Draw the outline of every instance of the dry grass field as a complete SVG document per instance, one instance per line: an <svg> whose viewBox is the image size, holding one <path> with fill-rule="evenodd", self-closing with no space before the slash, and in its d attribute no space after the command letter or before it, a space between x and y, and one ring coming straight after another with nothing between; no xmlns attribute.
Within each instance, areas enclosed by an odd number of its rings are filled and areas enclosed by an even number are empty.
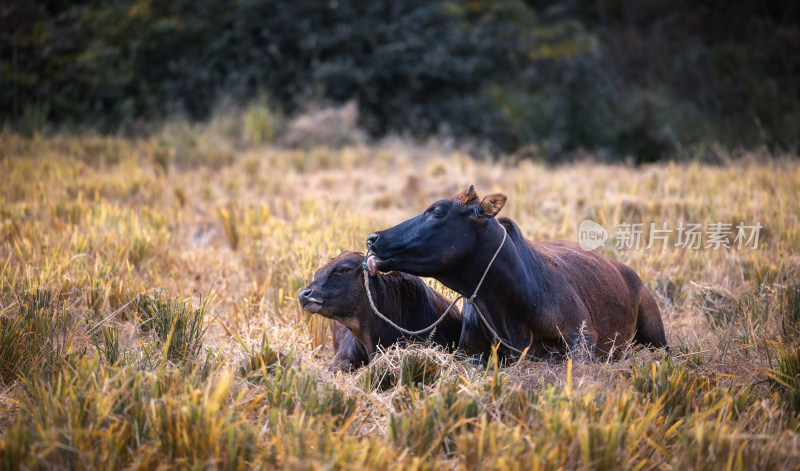
<svg viewBox="0 0 800 471"><path fill-rule="evenodd" d="M731 156L719 150L723 164L674 163L635 167L587 162L551 167L516 158L475 159L441 142L415 146L400 139L333 149L323 147L295 150L228 139L214 128L174 124L148 139L0 134L0 468L111 469L221 468L352 469L800 469L800 167L796 158L755 154ZM620 223L730 222L762 225L758 248L616 250L612 239L600 252L633 266L659 302L673 356L635 348L618 362L519 362L503 366L493 359L485 369L429 346L390 349L353 374L330 374L327 369L332 350L325 319L302 312L295 299L320 265L344 250L363 250L366 235L420 213L430 203L471 185L482 195L500 190L509 196L501 214L513 218L530 239L577 239L578 223L589 218L612 230Z"/></svg>

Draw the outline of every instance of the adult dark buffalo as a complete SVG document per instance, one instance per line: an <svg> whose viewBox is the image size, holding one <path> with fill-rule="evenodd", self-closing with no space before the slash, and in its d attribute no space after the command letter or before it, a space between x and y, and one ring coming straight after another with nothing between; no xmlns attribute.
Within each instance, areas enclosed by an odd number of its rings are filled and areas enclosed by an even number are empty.
<svg viewBox="0 0 800 471"><path fill-rule="evenodd" d="M402 333L375 315L370 306L363 280L362 266L364 254L348 251L337 256L317 271L313 281L299 296L299 302L305 311L321 315L332 320L330 326L334 342L335 358L330 368L334 371L348 371L367 363L379 345L385 348L404 338ZM399 272L369 276L373 300L379 311L401 327L413 331L420 330L434 323L450 305L449 300L415 276ZM461 312L454 306L433 332L431 339L434 343L450 348L458 345L461 331ZM410 340L425 341L429 335L413 336Z"/></svg>
<svg viewBox="0 0 800 471"><path fill-rule="evenodd" d="M657 304L636 273L626 265L606 258L593 251L583 251L576 242L535 242L525 239L516 224L508 218L494 219L506 202L506 195L492 194L480 200L471 185L467 190L432 204L424 213L391 228L372 234L368 239L373 254L368 261L370 272L401 271L420 276L434 277L449 288L467 297L473 294L493 255L497 254L474 301L503 342L519 350L529 347L530 355L541 358L560 355L584 342L598 358L615 357L631 341L653 347L666 347L665 333ZM465 353L488 355L494 335L479 318L473 306L464 309L459 349ZM509 355L509 351L501 346L500 355Z"/></svg>

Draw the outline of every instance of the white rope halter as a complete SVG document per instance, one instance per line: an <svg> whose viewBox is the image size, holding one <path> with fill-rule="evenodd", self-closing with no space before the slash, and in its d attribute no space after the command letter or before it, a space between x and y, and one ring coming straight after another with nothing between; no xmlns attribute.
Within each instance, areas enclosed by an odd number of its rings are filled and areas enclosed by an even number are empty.
<svg viewBox="0 0 800 471"><path fill-rule="evenodd" d="M515 348L508 342L503 340L492 327L478 306L474 301L482 284L499 253L503 247L507 237L507 231L503 228L503 239L487 266L472 295L468 299L461 295L457 296L439 318L431 325L423 329L416 331L411 331L401 327L381 313L374 304L369 286L369 277L367 261L371 252L371 244L368 244L367 251L362 267L364 275L364 284L370 305L375 314L389 324L404 334L414 336L430 331L443 321L446 316L459 299L464 299L465 302L473 306L486 327L493 335L496 340L510 350L519 354L523 354L523 351Z"/></svg>

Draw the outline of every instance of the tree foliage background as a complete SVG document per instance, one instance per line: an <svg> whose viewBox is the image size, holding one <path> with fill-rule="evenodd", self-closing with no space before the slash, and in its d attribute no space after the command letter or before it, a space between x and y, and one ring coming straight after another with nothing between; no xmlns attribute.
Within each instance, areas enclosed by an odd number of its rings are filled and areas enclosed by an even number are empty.
<svg viewBox="0 0 800 471"><path fill-rule="evenodd" d="M800 138L800 9L793 0L704 1L668 0L450 0L309 0L293 2L273 0L177 0L163 3L150 0L10 0L0 6L0 118L10 126L90 126L105 132L142 129L144 123L177 115L205 120L222 98L243 104L265 93L288 116L317 101L338 103L357 98L361 126L375 137L394 131L420 137L441 133L478 140L506 153L526 149L554 161L584 149L612 157L634 156L639 162L676 155L682 150L720 143L731 148L761 146L797 152Z"/></svg>

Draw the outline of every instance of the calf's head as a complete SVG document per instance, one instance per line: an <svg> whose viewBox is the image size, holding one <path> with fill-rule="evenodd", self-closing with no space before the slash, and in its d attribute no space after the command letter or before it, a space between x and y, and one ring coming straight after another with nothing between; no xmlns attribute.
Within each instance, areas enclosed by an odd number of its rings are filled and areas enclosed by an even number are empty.
<svg viewBox="0 0 800 471"><path fill-rule="evenodd" d="M303 309L308 312L318 314L338 321L352 329L358 329L360 325L359 313L366 294L364 289L362 269L363 255L357 252L348 251L342 253L328 262L315 273L314 280L298 295L298 300Z"/></svg>
<svg viewBox="0 0 800 471"><path fill-rule="evenodd" d="M440 200L434 203L423 213L391 228L371 234L367 240L373 253L367 262L370 272L398 270L419 276L436 276L459 269L465 260L475 253L476 249L487 239L491 221L501 210L506 201L506 196L502 194L491 194L480 200L473 186L449 198Z"/></svg>

